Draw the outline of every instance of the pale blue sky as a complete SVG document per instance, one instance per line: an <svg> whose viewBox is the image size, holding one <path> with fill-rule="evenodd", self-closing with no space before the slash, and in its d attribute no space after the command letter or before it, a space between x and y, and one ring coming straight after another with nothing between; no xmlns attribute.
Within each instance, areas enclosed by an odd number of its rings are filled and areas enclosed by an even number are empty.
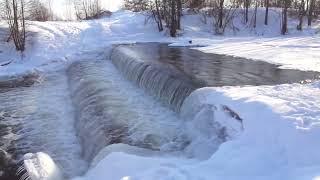
<svg viewBox="0 0 320 180"><path fill-rule="evenodd" d="M65 17L66 13L66 5L68 0L52 0L52 7L55 13L60 16ZM101 2L104 8L113 11L115 11L119 9L123 1L124 0L101 0Z"/></svg>

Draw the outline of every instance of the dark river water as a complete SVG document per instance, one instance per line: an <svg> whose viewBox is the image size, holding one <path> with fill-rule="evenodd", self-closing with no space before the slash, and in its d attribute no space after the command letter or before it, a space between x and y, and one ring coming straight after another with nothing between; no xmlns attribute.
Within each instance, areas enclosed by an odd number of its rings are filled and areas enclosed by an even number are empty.
<svg viewBox="0 0 320 180"><path fill-rule="evenodd" d="M185 47L170 47L166 44L154 43L137 43L139 44L125 45L121 45L133 51L138 58L144 61L155 63L178 72L187 77L201 84L200 86L230 86L253 85L272 85L289 83L304 82L307 80L319 79L320 73L316 72L310 72L288 69L281 69L276 65L260 61L255 61L243 58L236 57L216 54L204 53L203 52Z"/></svg>

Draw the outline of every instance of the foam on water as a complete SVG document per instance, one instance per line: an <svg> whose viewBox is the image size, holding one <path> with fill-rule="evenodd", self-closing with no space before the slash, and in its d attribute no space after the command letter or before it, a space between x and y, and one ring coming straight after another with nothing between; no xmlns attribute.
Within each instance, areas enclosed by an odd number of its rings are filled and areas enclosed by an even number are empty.
<svg viewBox="0 0 320 180"><path fill-rule="evenodd" d="M29 87L22 86L10 89L4 92L0 93L0 128L5 130L1 132L1 141L0 147L8 152L12 155L14 159L20 159L24 154L29 153L44 152L51 156L56 163L61 166L66 176L72 176L81 174L85 170L86 164L81 158L81 151L74 127L74 114L70 97L68 90L68 85L65 73L61 71L62 72L50 73L43 78L44 80Z"/></svg>
<svg viewBox="0 0 320 180"><path fill-rule="evenodd" d="M171 68L170 66L165 66L156 62L152 64L152 60L145 61L141 56L129 47L123 46L119 46L114 48L111 54L111 58L112 62L116 67L128 80L133 82L140 87L175 110L184 122L182 127L186 136L190 140L190 144L187 145L184 150L187 156L200 159L205 159L210 157L218 148L221 144L238 136L242 129L242 120L239 115L227 106L223 104L216 104L208 103L204 100L206 96L207 92L203 93L205 91L197 91L196 89L201 87L202 85L193 80L191 77Z"/></svg>
<svg viewBox="0 0 320 180"><path fill-rule="evenodd" d="M113 50L111 54L112 61L79 61L71 64L66 73L62 71L51 73L45 76L42 82L25 86L9 87L0 94L0 148L4 149L18 159L26 153L32 153L43 152L49 155L69 178L83 173L89 163L96 163L111 151L128 151L140 154L146 152L142 149L131 151L129 147L133 146L160 152L155 154L179 152L174 154L186 153L191 158L205 159L211 156L222 143L236 137L242 129L242 119L227 106L220 104L208 104L201 98L206 96L202 91L194 91L202 85L197 84L188 77L167 67L158 64L139 61L132 51L121 47ZM115 144L127 144L118 146L108 146ZM171 109L163 105L168 105Z"/></svg>
<svg viewBox="0 0 320 180"><path fill-rule="evenodd" d="M150 96L146 95L144 91L138 88L123 78L110 61L83 61L72 64L68 70L68 74L72 97L76 111L76 129L81 140L84 151L84 156L86 160L91 161L98 153L102 149L109 144L122 143L155 150L166 151L172 151L181 150L183 146L188 143L188 139L182 138L182 125L183 121L178 118L176 113L163 106Z"/></svg>
<svg viewBox="0 0 320 180"><path fill-rule="evenodd" d="M111 59L113 63L117 68L125 77L134 82L140 87L147 91L150 94L156 97L164 103L169 106L176 111L179 112L182 104L185 98L190 95L192 91L202 86L200 84L196 84L192 81L183 75L169 68L162 67L160 64L156 64L149 62L140 61L140 58L135 56L134 51L128 48L119 46L121 47L115 47L111 53Z"/></svg>

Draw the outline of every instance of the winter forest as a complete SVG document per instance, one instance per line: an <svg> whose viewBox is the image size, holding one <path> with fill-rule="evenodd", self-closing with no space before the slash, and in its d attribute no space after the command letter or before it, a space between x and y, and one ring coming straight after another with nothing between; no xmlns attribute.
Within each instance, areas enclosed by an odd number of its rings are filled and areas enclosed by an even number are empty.
<svg viewBox="0 0 320 180"><path fill-rule="evenodd" d="M0 0L0 180L188 180L320 180L320 0Z"/></svg>

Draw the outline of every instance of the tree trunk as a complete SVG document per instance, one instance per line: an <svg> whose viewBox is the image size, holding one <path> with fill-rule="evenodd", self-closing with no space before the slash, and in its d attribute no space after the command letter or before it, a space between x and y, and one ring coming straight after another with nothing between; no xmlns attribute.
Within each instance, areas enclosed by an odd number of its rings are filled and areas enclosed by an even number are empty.
<svg viewBox="0 0 320 180"><path fill-rule="evenodd" d="M223 16L224 4L224 0L220 0L219 9L218 25L218 26L220 29L223 28Z"/></svg>
<svg viewBox="0 0 320 180"><path fill-rule="evenodd" d="M17 51L24 51L25 49L25 44L26 34L25 25L24 6L24 0L6 0L5 3L6 16L10 31L10 37L11 37L13 41Z"/></svg>
<svg viewBox="0 0 320 180"><path fill-rule="evenodd" d="M299 9L299 24L297 26L297 30L301 31L302 29L303 24L303 20L305 13L304 9L305 5L305 4L304 0L301 0L301 3Z"/></svg>
<svg viewBox="0 0 320 180"><path fill-rule="evenodd" d="M256 28L257 20L257 11L258 5L258 1L256 0L255 4L254 17L254 28Z"/></svg>
<svg viewBox="0 0 320 180"><path fill-rule="evenodd" d="M245 23L248 23L248 14L250 1L249 0L245 0Z"/></svg>
<svg viewBox="0 0 320 180"><path fill-rule="evenodd" d="M282 25L281 34L284 35L286 34L288 30L287 29L287 17L288 1L290 0L284 0L284 6L282 16Z"/></svg>
<svg viewBox="0 0 320 180"><path fill-rule="evenodd" d="M177 28L176 30L177 25L176 18L176 4L175 0L171 0L171 20L170 29L170 33L171 37L176 37L176 32Z"/></svg>
<svg viewBox="0 0 320 180"><path fill-rule="evenodd" d="M21 44L22 42L21 49L19 50L24 51L25 49L26 33L25 21L24 6L24 0L22 0L20 1L21 5L21 13L22 21L21 19L22 23L22 36L21 34L22 38L21 36L22 41Z"/></svg>
<svg viewBox="0 0 320 180"><path fill-rule="evenodd" d="M314 1L315 3L315 0L310 0L309 10L308 15L308 26L311 26L313 17L314 3L315 5Z"/></svg>
<svg viewBox="0 0 320 180"><path fill-rule="evenodd" d="M265 0L265 5L266 9L265 14L265 20L264 24L267 25L268 25L268 20L269 6L269 0Z"/></svg>
<svg viewBox="0 0 320 180"><path fill-rule="evenodd" d="M155 0L156 10L156 15L154 15L158 17L156 17L158 20L158 26L159 32L163 31L163 27L162 20L160 12L159 4L158 0Z"/></svg>
<svg viewBox="0 0 320 180"><path fill-rule="evenodd" d="M177 15L177 29L181 29L181 23L182 9L182 0L177 0L177 12L178 10Z"/></svg>

